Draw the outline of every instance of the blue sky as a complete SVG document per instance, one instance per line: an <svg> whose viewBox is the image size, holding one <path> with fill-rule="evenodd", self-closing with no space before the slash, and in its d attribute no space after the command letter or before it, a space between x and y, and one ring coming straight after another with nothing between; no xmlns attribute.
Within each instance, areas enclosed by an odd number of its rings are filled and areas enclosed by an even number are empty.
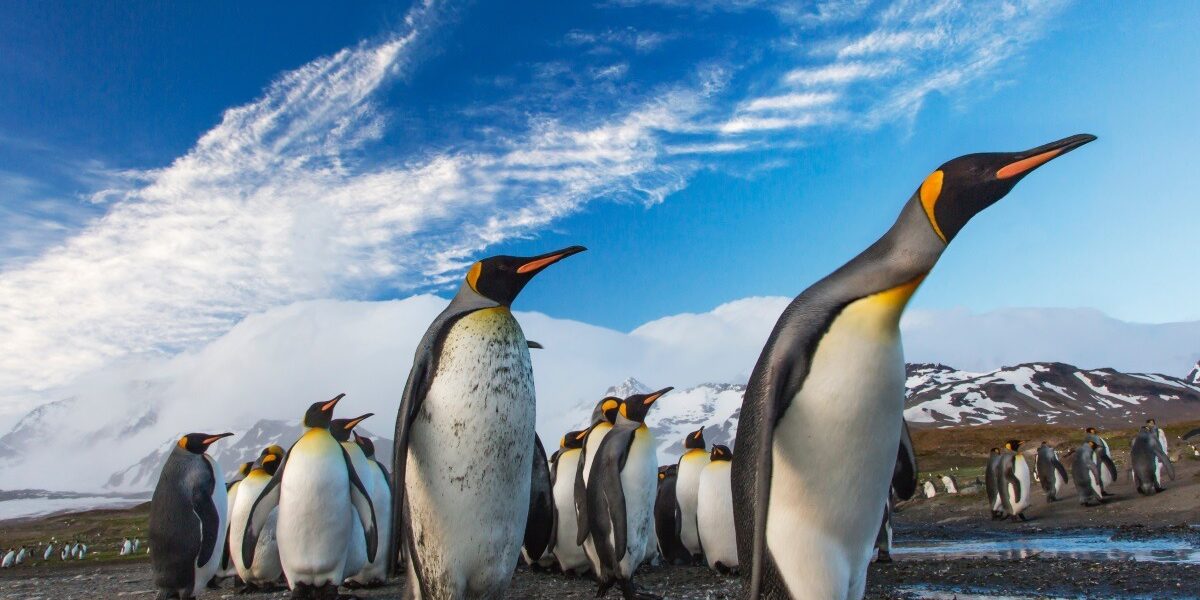
<svg viewBox="0 0 1200 600"><path fill-rule="evenodd" d="M129 354L184 351L219 335L247 314L310 298L379 299L450 290L470 260L488 253L531 253L578 242L592 251L555 267L525 291L517 307L624 330L665 315L703 311L747 295L794 295L873 241L930 169L963 152L1022 149L1078 132L1095 133L1101 140L1038 172L964 230L913 302L919 308L1039 306L1094 307L1121 319L1148 323L1198 319L1195 232L1200 137L1197 27L1200 5L1184 2L1104 7L1062 2L955 3L620 0L596 3L357 3L339 11L321 4L5 3L0 14L0 247L1 379L63 377Z"/></svg>

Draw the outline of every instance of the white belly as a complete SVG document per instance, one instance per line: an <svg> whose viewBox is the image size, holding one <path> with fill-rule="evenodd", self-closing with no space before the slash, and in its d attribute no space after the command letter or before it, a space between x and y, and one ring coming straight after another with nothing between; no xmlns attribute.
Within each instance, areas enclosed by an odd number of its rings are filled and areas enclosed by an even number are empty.
<svg viewBox="0 0 1200 600"><path fill-rule="evenodd" d="M781 418L774 433L772 475L766 536L768 547L778 566L782 578L797 599L829 599L860 598L864 590L866 571L880 524L879 511L886 501L900 438L905 388L904 361L897 324L899 312L873 302L873 297L852 303L838 317L818 345L806 381Z"/></svg>
<svg viewBox="0 0 1200 600"><path fill-rule="evenodd" d="M377 522L378 550L374 561L370 561L356 574L349 579L364 584L386 581L387 562L386 558L391 539L391 495L388 483L379 467L370 460L366 468L366 474L359 477L365 477L364 484L369 491Z"/></svg>
<svg viewBox="0 0 1200 600"><path fill-rule="evenodd" d="M230 545L232 561L237 573L245 582L260 585L271 583L277 580L282 573L276 538L278 509L273 510L259 535L252 566L248 570L242 559L241 550L245 529L253 504L271 478L264 472L251 474L239 484L239 493L233 505L230 520Z"/></svg>
<svg viewBox="0 0 1200 600"><path fill-rule="evenodd" d="M198 596L219 569L222 556L225 545L225 540L228 529L228 501L226 488L222 480L222 471L216 460L205 453L204 458L209 461L215 480L212 501L218 513L218 534L213 552L209 560L203 565L198 565L195 569L195 575L194 594Z"/></svg>
<svg viewBox="0 0 1200 600"><path fill-rule="evenodd" d="M702 552L701 543L697 527L697 497L701 474L710 461L708 453L697 449L686 453L680 458L676 487L676 496L680 509L681 520L680 531L680 539L689 552L696 556Z"/></svg>
<svg viewBox="0 0 1200 600"><path fill-rule="evenodd" d="M1020 493L1018 494L1014 486L1010 483L1004 483L1009 497L1009 501L1015 515L1022 513L1029 505L1032 491L1030 470L1027 462L1022 454L1018 453L1014 458L1014 462L1013 467L1015 475L1020 484Z"/></svg>
<svg viewBox="0 0 1200 600"><path fill-rule="evenodd" d="M646 555L647 546L654 543L653 534L653 510L657 489L657 466L656 444L653 434L643 425L635 434L620 479L626 502L627 537L627 550L618 568L622 578L629 580Z"/></svg>
<svg viewBox="0 0 1200 600"><path fill-rule="evenodd" d="M436 375L413 425L407 465L406 487L413 529L425 582L455 598L489 597L504 592L519 557L528 511L535 415L535 397L527 344L516 322L507 310L496 309L474 312L457 322L446 336Z"/></svg>
<svg viewBox="0 0 1200 600"><path fill-rule="evenodd" d="M708 565L714 569L718 562L731 569L738 566L737 548L735 534L730 472L732 462L728 461L715 461L705 468L700 479L697 512L699 534L702 541Z"/></svg>
<svg viewBox="0 0 1200 600"><path fill-rule="evenodd" d="M579 466L581 450L576 449L563 452L558 458L557 473L553 490L554 503L557 514L557 525L554 554L559 563L561 569L586 570L590 565L582 547L576 544L578 530L574 502L574 491L575 475Z"/></svg>
<svg viewBox="0 0 1200 600"><path fill-rule="evenodd" d="M1055 484L1054 489L1056 498L1061 497L1068 487L1067 481L1063 477L1056 467L1054 471Z"/></svg>
<svg viewBox="0 0 1200 600"><path fill-rule="evenodd" d="M282 481L278 511L277 539L282 567L291 586L301 583L313 585L339 584L343 581L346 550L352 530L352 521L357 519L350 498L349 480L341 448L328 431L317 429L307 432L288 454Z"/></svg>

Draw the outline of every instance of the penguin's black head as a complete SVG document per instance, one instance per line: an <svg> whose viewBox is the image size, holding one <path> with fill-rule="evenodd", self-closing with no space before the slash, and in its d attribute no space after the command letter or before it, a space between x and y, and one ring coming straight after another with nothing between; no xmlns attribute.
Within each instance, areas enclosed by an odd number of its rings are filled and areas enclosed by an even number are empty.
<svg viewBox="0 0 1200 600"><path fill-rule="evenodd" d="M927 177L916 193L934 231L943 242L949 243L972 217L1001 199L1025 176L1041 165L1097 138L1089 134L1079 134L1021 152L971 154L952 159Z"/></svg>
<svg viewBox="0 0 1200 600"><path fill-rule="evenodd" d="M1023 442L1024 441L1015 439L1006 441L1005 448L1011 451L1018 451Z"/></svg>
<svg viewBox="0 0 1200 600"><path fill-rule="evenodd" d="M263 454L254 462L254 468L263 470L269 475L274 476L281 463L281 457L274 454Z"/></svg>
<svg viewBox="0 0 1200 600"><path fill-rule="evenodd" d="M1151 418L1146 420L1146 425L1151 426L1156 426L1156 422L1155 419Z"/></svg>
<svg viewBox="0 0 1200 600"><path fill-rule="evenodd" d="M371 439L360 435L356 432L353 432L353 434L355 441L362 450L364 454L367 458L374 458L375 454L375 445Z"/></svg>
<svg viewBox="0 0 1200 600"><path fill-rule="evenodd" d="M658 470L658 480L661 482L668 478L672 478L677 477L678 468L678 464L672 464L668 465L660 466Z"/></svg>
<svg viewBox="0 0 1200 600"><path fill-rule="evenodd" d="M579 431L570 431L565 434L560 442L560 449L565 450L582 448L583 442L587 435L588 431L586 430L581 430Z"/></svg>
<svg viewBox="0 0 1200 600"><path fill-rule="evenodd" d="M700 429L687 435L684 441L684 446L685 450L697 449L704 450L706 446L705 440L703 434L703 426Z"/></svg>
<svg viewBox="0 0 1200 600"><path fill-rule="evenodd" d="M340 442L345 442L349 441L351 434L356 426L364 420L372 416L374 413L368 413L352 419L335 419L330 422L330 429L331 433L336 440Z"/></svg>
<svg viewBox="0 0 1200 600"><path fill-rule="evenodd" d="M278 458L282 458L284 455L284 450L281 446L273 444L265 448L261 451L260 456L265 456L269 454L273 454Z"/></svg>
<svg viewBox="0 0 1200 600"><path fill-rule="evenodd" d="M608 396L598 402L593 412L592 426L603 422L614 423L619 410L622 399L610 396Z"/></svg>
<svg viewBox="0 0 1200 600"><path fill-rule="evenodd" d="M711 451L710 456L710 461L731 461L733 456L732 451L726 446L718 444L714 444Z"/></svg>
<svg viewBox="0 0 1200 600"><path fill-rule="evenodd" d="M204 454L210 445L220 439L235 435L231 432L218 434L196 433L190 433L182 437L178 442L178 446L183 449L196 454Z"/></svg>
<svg viewBox="0 0 1200 600"><path fill-rule="evenodd" d="M469 271L466 277L466 284L477 293L504 306L509 306L529 281L536 275L547 267L562 259L587 249L581 246L573 246L534 257L494 256L476 262Z"/></svg>
<svg viewBox="0 0 1200 600"><path fill-rule="evenodd" d="M1098 430L1094 427L1087 427L1085 431L1090 434L1094 434L1098 433Z"/></svg>
<svg viewBox="0 0 1200 600"><path fill-rule="evenodd" d="M303 421L303 426L311 428L324 428L328 429L332 420L333 411L336 404L346 395L342 393L327 401L314 403L310 406L305 415Z"/></svg>
<svg viewBox="0 0 1200 600"><path fill-rule="evenodd" d="M621 402L619 414L625 418L634 422L643 423L650 407L663 395L674 388L668 387L649 394L636 394L628 397Z"/></svg>
<svg viewBox="0 0 1200 600"><path fill-rule="evenodd" d="M1001 450L997 447L992 447L990 450L990 454L998 454Z"/></svg>

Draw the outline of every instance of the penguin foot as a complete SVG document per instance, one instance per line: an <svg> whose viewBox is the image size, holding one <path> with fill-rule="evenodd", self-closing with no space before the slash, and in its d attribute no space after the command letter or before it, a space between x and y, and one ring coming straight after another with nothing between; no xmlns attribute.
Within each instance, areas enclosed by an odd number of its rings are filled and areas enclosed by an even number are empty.
<svg viewBox="0 0 1200 600"><path fill-rule="evenodd" d="M219 583L218 578L214 576L207 582L206 587L209 589L219 589L220 587Z"/></svg>
<svg viewBox="0 0 1200 600"><path fill-rule="evenodd" d="M1015 515L1023 522L1028 521L1028 517L1026 517L1023 513L1019 513L1021 514Z"/></svg>
<svg viewBox="0 0 1200 600"><path fill-rule="evenodd" d="M890 552L884 551L880 551L876 559L876 562L883 563L889 563L893 562Z"/></svg>
<svg viewBox="0 0 1200 600"><path fill-rule="evenodd" d="M662 596L638 589L631 581L626 580L618 582L622 592L623 600L663 600Z"/></svg>
<svg viewBox="0 0 1200 600"><path fill-rule="evenodd" d="M606 581L608 582L599 581L596 596L598 598L605 597L613 585L614 581Z"/></svg>

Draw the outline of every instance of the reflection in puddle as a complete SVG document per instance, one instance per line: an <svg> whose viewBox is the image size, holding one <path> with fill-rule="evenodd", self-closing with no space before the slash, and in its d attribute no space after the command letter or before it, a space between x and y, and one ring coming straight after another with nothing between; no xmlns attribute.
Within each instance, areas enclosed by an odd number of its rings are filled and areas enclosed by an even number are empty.
<svg viewBox="0 0 1200 600"><path fill-rule="evenodd" d="M1200 552L1186 541L1173 539L1113 540L1107 535L1077 535L1073 536L1030 536L967 540L919 540L899 542L893 551L893 557L900 560L920 560L964 558L1018 559L1040 555L1048 557L1093 560L1168 562L1200 564Z"/></svg>
<svg viewBox="0 0 1200 600"><path fill-rule="evenodd" d="M923 586L907 586L896 588L896 592L907 598L918 598L922 600L1066 600L1067 597L1047 596L1043 595L1035 596L1003 595L998 595L942 591L927 588Z"/></svg>

